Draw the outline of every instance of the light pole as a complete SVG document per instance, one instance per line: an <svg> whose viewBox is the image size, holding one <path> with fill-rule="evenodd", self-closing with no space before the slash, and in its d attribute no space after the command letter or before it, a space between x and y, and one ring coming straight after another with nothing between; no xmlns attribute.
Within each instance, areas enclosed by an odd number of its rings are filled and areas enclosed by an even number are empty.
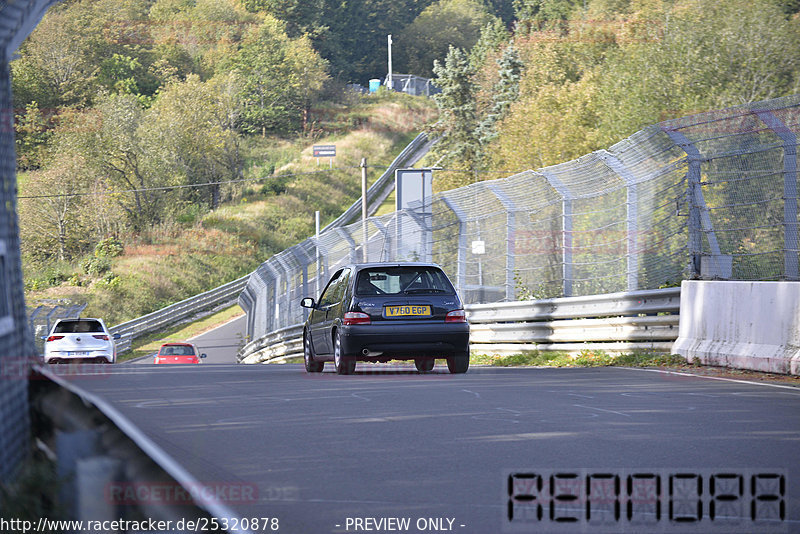
<svg viewBox="0 0 800 534"><path fill-rule="evenodd" d="M362 260L365 264L368 260L368 240L367 217L367 158L362 158L361 163L361 179L362 197L361 201L362 215Z"/></svg>
<svg viewBox="0 0 800 534"><path fill-rule="evenodd" d="M393 90L392 69L392 36L390 33L387 40L388 46L388 66L387 85L390 90Z"/></svg>

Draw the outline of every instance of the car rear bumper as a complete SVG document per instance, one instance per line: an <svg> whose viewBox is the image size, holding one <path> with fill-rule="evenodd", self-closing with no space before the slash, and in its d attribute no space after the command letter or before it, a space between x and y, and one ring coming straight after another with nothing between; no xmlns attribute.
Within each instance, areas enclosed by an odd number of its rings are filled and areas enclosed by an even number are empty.
<svg viewBox="0 0 800 534"><path fill-rule="evenodd" d="M107 351L99 350L94 351L56 351L46 352L44 356L44 363L56 363L74 361L90 362L91 361L105 361L109 363L115 363L115 358L114 354ZM75 354L79 352L84 352L87 354Z"/></svg>
<svg viewBox="0 0 800 534"><path fill-rule="evenodd" d="M341 347L343 355L366 361L389 358L398 359L409 359L417 357L438 357L443 358L458 354L466 354L469 350L469 325L465 323L441 323L425 325L420 323L404 322L405 323L388 325L378 324L341 326Z"/></svg>

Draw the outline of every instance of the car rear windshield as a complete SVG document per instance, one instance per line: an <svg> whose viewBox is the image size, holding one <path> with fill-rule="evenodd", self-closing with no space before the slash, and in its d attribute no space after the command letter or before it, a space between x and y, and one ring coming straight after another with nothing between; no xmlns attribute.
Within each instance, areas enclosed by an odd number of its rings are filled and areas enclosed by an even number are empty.
<svg viewBox="0 0 800 534"><path fill-rule="evenodd" d="M90 320L80 319L78 320L62 320L55 326L54 333L75 333L98 332L104 332L103 328L100 322L96 320Z"/></svg>
<svg viewBox="0 0 800 534"><path fill-rule="evenodd" d="M163 346L160 351L160 355L173 355L177 356L179 355L183 356L194 355L194 350L192 346L184 345L170 345L166 346Z"/></svg>
<svg viewBox="0 0 800 534"><path fill-rule="evenodd" d="M375 267L365 269L359 272L356 287L356 294L361 296L374 295L423 294L454 294L454 289L443 271L434 267L399 266L401 267Z"/></svg>

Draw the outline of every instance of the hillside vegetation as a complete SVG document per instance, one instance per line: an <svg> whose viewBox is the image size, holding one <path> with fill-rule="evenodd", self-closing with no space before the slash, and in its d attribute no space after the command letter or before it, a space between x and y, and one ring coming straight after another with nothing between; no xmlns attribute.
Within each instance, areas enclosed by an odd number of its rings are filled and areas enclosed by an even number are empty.
<svg viewBox="0 0 800 534"><path fill-rule="evenodd" d="M382 92L378 95L360 98L351 106L329 107L326 112L328 119L318 123L319 131L336 130L312 142L337 145L337 156L332 170L327 159L320 161L313 157L310 138L274 139L257 136L245 140L241 148L245 165L243 182L231 185L230 198L215 209L209 210L190 204L174 216L141 230L120 233L101 240L86 254L63 260L25 262L26 296L29 307L44 303L89 303L83 315L104 317L111 324L117 324L217 286L249 273L273 254L314 234L314 212L319 209L323 225L339 215L360 196L360 158L365 157L370 165L368 179L370 184L379 177L382 170L418 133L435 111L427 99ZM39 199L21 199L21 214L26 215L30 202L43 202ZM26 182L31 183L31 173L27 173Z"/></svg>

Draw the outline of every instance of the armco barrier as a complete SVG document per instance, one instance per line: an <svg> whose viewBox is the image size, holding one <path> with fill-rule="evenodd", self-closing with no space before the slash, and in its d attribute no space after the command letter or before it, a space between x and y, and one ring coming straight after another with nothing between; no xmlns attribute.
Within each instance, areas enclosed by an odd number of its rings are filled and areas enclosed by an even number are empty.
<svg viewBox="0 0 800 534"><path fill-rule="evenodd" d="M681 288L635 291L591 296L502 303L469 305L465 307L470 325L471 352L491 354L507 354L538 350L543 351L560 350L570 352L601 349L613 353L647 350L669 352L678 333ZM302 356L302 323L273 332L246 345L239 354L239 363L261 363L284 361L288 358Z"/></svg>
<svg viewBox="0 0 800 534"><path fill-rule="evenodd" d="M679 336L671 350L689 360L711 365L732 367L767 372L798 375L800 371L800 282L736 282L714 281L684 281L682 285Z"/></svg>
<svg viewBox="0 0 800 534"><path fill-rule="evenodd" d="M132 341L138 337L160 330L190 318L206 310L211 310L222 306L236 304L240 294L247 282L249 275L248 275L201 294L184 300L133 320L111 327L110 332L123 336L117 342L117 352L121 353L130 349Z"/></svg>
<svg viewBox="0 0 800 534"><path fill-rule="evenodd" d="M255 363L278 362L289 358L302 356L303 352L302 338L303 324L298 324L275 331L246 345L240 352L238 358L238 363Z"/></svg>

